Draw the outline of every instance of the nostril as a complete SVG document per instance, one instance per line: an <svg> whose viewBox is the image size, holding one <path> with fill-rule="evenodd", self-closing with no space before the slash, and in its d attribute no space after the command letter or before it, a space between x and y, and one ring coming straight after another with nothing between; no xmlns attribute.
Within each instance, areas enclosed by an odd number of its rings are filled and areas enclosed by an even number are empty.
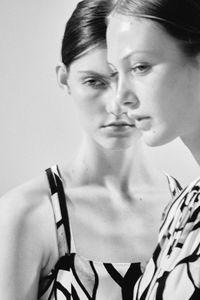
<svg viewBox="0 0 200 300"><path fill-rule="evenodd" d="M130 101L130 99L124 100L124 104L127 106L134 106L138 105L139 101L135 98L131 99Z"/></svg>
<svg viewBox="0 0 200 300"><path fill-rule="evenodd" d="M133 104L133 102L129 101L125 101L124 103L125 105L129 105L129 106Z"/></svg>

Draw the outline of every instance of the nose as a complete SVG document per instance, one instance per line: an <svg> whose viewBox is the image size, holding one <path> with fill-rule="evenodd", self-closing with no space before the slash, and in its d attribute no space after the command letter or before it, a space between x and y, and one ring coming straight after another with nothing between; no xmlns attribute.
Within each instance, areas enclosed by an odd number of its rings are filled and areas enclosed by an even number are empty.
<svg viewBox="0 0 200 300"><path fill-rule="evenodd" d="M127 112L126 107L122 105L117 101L116 96L115 94L110 100L109 98L109 100L106 107L108 113L110 113L116 116L119 116Z"/></svg>
<svg viewBox="0 0 200 300"><path fill-rule="evenodd" d="M139 101L134 90L134 88L133 83L129 82L127 78L120 77L117 83L116 94L116 100L118 104L124 107L126 107L127 111L129 109L134 109L138 107L139 103Z"/></svg>
<svg viewBox="0 0 200 300"><path fill-rule="evenodd" d="M112 100L111 98L107 105L107 110L108 112L113 114L116 116L130 112L128 111L134 109L138 106L139 102L138 99L135 94L133 90L133 87L129 84L125 78L124 79L119 78L115 84L114 91L115 89L115 91L112 96Z"/></svg>

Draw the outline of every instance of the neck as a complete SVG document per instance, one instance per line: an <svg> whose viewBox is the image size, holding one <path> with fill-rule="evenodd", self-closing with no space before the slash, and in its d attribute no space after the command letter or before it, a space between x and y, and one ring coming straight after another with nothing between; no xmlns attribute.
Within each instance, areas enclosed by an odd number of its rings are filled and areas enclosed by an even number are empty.
<svg viewBox="0 0 200 300"><path fill-rule="evenodd" d="M81 185L98 184L104 186L111 184L121 189L127 189L127 185L138 185L153 184L152 182L155 178L152 172L153 170L152 165L146 154L145 147L141 139L136 139L133 146L127 149L117 150L103 148L99 145L87 137L85 137L82 142L80 149L76 157L70 167L73 173L74 178L76 178L76 184Z"/></svg>
<svg viewBox="0 0 200 300"><path fill-rule="evenodd" d="M197 163L200 165L200 128L198 131L193 134L191 134L188 136L181 137L181 138L183 142L188 148L191 152Z"/></svg>

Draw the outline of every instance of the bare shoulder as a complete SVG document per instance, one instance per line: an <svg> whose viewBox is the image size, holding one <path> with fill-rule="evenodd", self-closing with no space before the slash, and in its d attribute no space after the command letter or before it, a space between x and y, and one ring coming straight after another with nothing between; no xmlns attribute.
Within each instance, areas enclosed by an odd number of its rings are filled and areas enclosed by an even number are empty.
<svg viewBox="0 0 200 300"><path fill-rule="evenodd" d="M19 186L8 192L0 198L0 205L1 209L0 212L6 210L7 212L12 214L12 217L29 213L33 213L35 210L40 209L42 208L46 198L48 194L48 187L45 176L41 174L41 176L33 179Z"/></svg>
<svg viewBox="0 0 200 300"><path fill-rule="evenodd" d="M4 196L0 198L0 231L5 243L9 245L6 247L12 251L11 244L17 253L17 250L25 256L27 252L31 253L32 259L35 259L35 263L42 273L47 268L52 258L52 264L56 254L56 250L55 227L53 213L50 202L50 196L47 179L44 173L42 175L29 181L5 194ZM31 258L28 256L27 260Z"/></svg>

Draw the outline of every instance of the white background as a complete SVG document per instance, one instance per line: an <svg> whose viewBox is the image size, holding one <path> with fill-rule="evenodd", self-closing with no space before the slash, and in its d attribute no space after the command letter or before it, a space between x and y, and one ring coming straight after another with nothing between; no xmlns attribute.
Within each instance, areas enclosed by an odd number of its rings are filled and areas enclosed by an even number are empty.
<svg viewBox="0 0 200 300"><path fill-rule="evenodd" d="M55 73L55 67L59 57L60 46L65 24L77 2L73 0L36 0L32 1L22 0L15 1L1 0L0 5L0 195L11 188L41 173L47 167L60 161L70 159L79 143L81 132L80 126L77 119L76 112L71 101L57 85ZM175 176L184 184L200 174L200 171L189 152L178 140L166 146L149 150L158 167Z"/></svg>

